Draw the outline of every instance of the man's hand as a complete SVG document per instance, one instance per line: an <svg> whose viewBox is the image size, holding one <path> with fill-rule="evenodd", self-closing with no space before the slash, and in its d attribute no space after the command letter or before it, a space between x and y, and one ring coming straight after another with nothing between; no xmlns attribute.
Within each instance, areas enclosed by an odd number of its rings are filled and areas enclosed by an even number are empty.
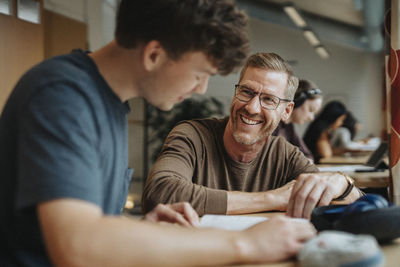
<svg viewBox="0 0 400 267"><path fill-rule="evenodd" d="M304 173L298 177L294 186L290 197L287 211L287 215L293 217L306 218L310 218L313 209L317 206L323 206L327 205L335 198L340 196L348 186L347 181L343 175L336 173Z"/></svg>
<svg viewBox="0 0 400 267"><path fill-rule="evenodd" d="M162 204L158 204L153 210L149 212L144 216L144 220L155 222L162 222L175 223L183 226L190 227L194 226L196 228L199 224L199 218L196 212L189 203L185 202L178 202L180 203L168 204L166 205Z"/></svg>
<svg viewBox="0 0 400 267"><path fill-rule="evenodd" d="M302 247L305 241L315 236L316 231L310 222L303 220L296 220L282 216L277 216L258 224L244 231L245 239L249 242L244 242L244 244L250 244L250 248L246 246L242 247L242 251L251 251L250 255L246 255L255 263L262 262L275 262L287 259L295 256Z"/></svg>

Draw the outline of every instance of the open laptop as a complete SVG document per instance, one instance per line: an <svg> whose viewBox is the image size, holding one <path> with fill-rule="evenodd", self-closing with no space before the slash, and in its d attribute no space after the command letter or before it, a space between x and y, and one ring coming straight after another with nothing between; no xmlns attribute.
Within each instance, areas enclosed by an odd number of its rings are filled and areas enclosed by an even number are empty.
<svg viewBox="0 0 400 267"><path fill-rule="evenodd" d="M388 142L382 142L379 146L371 155L366 163L362 165L340 165L321 167L317 168L322 172L335 172L339 171L344 172L372 172L381 171L388 168L387 164L383 160L386 155L387 155L388 151Z"/></svg>

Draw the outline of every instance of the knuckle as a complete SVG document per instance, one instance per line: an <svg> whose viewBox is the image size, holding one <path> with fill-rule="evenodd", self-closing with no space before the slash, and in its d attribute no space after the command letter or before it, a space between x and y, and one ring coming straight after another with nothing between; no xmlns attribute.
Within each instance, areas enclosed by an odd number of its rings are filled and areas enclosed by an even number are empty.
<svg viewBox="0 0 400 267"><path fill-rule="evenodd" d="M286 245L285 243L288 253L290 253L291 254L297 252L298 248L298 245L297 247L295 243L292 239L288 239L286 242Z"/></svg>
<svg viewBox="0 0 400 267"><path fill-rule="evenodd" d="M165 205L160 203L156 205L156 209L158 210L166 208L165 207Z"/></svg>
<svg viewBox="0 0 400 267"><path fill-rule="evenodd" d="M319 206L325 206L329 205L330 201L329 201L325 199L324 199L319 202Z"/></svg>
<svg viewBox="0 0 400 267"><path fill-rule="evenodd" d="M319 201L319 196L314 195L310 195L309 197L308 195L308 200L313 203L315 203Z"/></svg>
<svg viewBox="0 0 400 267"><path fill-rule="evenodd" d="M306 173L303 173L298 176L297 181L301 181L304 180L307 175Z"/></svg>
<svg viewBox="0 0 400 267"><path fill-rule="evenodd" d="M333 183L325 179L321 179L321 183L327 187L333 187Z"/></svg>
<svg viewBox="0 0 400 267"><path fill-rule="evenodd" d="M302 191L301 191L299 192L298 193L296 199L300 201L305 201L307 197L307 193L306 193Z"/></svg>
<svg viewBox="0 0 400 267"><path fill-rule="evenodd" d="M330 193L334 191L335 191L336 186L330 183L326 183L325 187L327 192Z"/></svg>

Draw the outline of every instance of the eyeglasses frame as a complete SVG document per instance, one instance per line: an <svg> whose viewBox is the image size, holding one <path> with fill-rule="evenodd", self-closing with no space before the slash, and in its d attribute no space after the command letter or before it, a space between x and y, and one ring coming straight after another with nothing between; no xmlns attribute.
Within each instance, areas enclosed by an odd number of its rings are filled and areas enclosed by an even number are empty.
<svg viewBox="0 0 400 267"><path fill-rule="evenodd" d="M267 110L276 110L281 103L282 102L290 102L294 101L290 99L281 98L277 96L270 94L266 93L256 92L251 88L247 86L239 84L235 84L235 98L242 102L246 102L247 103L251 101L254 97L258 95L259 102L261 107ZM278 99L279 101L275 108L273 109L267 108L262 105L261 99L261 95L273 96L274 97ZM237 88L240 87L238 86L243 87L253 92L254 94L252 98L247 101L239 99L236 94Z"/></svg>

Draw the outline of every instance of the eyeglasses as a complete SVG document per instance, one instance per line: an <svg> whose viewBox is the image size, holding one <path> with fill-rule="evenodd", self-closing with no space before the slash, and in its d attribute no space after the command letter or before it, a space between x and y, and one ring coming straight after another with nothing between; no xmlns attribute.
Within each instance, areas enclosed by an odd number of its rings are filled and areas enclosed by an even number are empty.
<svg viewBox="0 0 400 267"><path fill-rule="evenodd" d="M268 110L276 110L280 103L283 102L290 102L293 100L287 99L283 99L271 94L261 93L256 92L252 89L246 86L238 84L236 84L235 87L235 97L239 100L243 102L248 102L253 99L256 95L259 95L260 106Z"/></svg>

